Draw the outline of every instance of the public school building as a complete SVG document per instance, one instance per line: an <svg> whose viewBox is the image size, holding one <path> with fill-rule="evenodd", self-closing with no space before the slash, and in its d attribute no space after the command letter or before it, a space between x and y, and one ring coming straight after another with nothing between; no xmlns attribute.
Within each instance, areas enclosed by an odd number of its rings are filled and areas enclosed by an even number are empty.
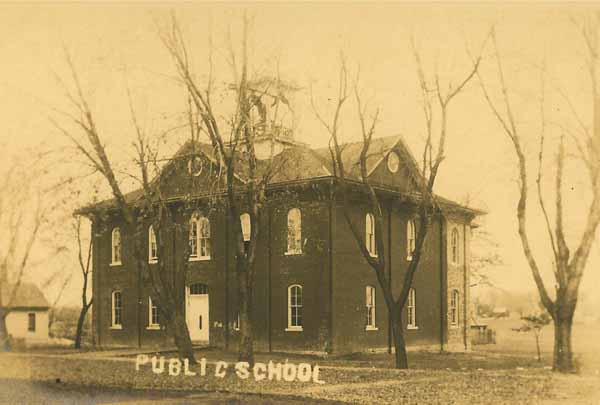
<svg viewBox="0 0 600 405"><path fill-rule="evenodd" d="M286 159L268 186L274 197L269 199L262 217L255 264L254 322L255 348L262 351L286 351L339 353L372 350L385 350L393 346L386 306L374 271L363 257L344 217L341 203L332 197L333 171L328 149L313 149L289 139L270 139L256 146L275 150L277 159ZM178 240L174 233L167 241L166 267L183 259L187 245L191 246L185 295L186 318L192 341L235 350L239 331L234 240L231 221L241 220L244 234L249 234L247 217L230 218L225 208L211 203L210 192L217 170L211 145L201 144L185 144L163 169L160 176L161 191L170 204L176 204L188 194L190 177L201 208L179 221L191 221L189 238ZM403 317L406 345L447 350L466 350L469 344L469 241L472 220L481 212L438 197L439 209L433 219ZM151 302L152 286L136 265L133 250L134 231L128 228L111 200L79 210L92 220L93 254L93 332L97 346L172 346L172 336L161 321L159 309ZM415 241L414 216L417 208L419 171L416 163L400 136L373 139L368 160L370 180L377 188L384 211L383 236L388 276L397 295L400 289ZM374 255L374 222L363 195L352 195L352 219L365 232L364 239ZM345 146L344 157L350 180L358 180L358 160L361 143ZM148 266L156 265L157 251L154 232L149 221L142 240L148 251ZM135 191L125 196L129 204L140 202L141 192ZM188 163L191 150L199 154L193 166Z"/></svg>

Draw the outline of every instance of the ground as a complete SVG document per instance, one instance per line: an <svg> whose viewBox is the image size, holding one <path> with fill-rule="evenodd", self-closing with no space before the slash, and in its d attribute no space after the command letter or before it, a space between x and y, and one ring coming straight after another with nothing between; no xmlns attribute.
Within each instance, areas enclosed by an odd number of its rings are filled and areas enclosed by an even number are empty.
<svg viewBox="0 0 600 405"><path fill-rule="evenodd" d="M144 365L135 370L137 350L77 351L70 349L38 349L34 352L0 354L0 404L29 403L73 403L199 404L210 403L347 403L416 404L433 403L456 404L542 404L551 405L600 403L600 324L577 324L574 332L575 346L581 370L577 375L560 375L551 371L552 327L545 328L542 338L543 357L541 363L536 360L533 335L511 331L520 324L518 319L490 320L490 327L497 329L497 345L473 346L473 351L466 353L441 353L418 351L409 352L410 370L393 370L393 356L386 353L353 355L327 358L276 353L258 353L256 361L319 365L322 384L310 382L260 381L239 378L232 369L237 355L210 348L196 350L197 359L207 358L206 376L169 376L166 368L162 374L153 373L151 365ZM224 361L230 364L228 374L222 378L215 377L216 361ZM174 357L174 352L162 352L166 359ZM192 366L192 371L199 373L199 366ZM156 353L146 353L150 358Z"/></svg>

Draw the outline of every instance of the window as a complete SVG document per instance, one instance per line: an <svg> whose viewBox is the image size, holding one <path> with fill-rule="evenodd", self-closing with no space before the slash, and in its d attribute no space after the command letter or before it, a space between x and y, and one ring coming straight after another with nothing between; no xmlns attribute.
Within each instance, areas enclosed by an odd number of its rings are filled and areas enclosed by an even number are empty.
<svg viewBox="0 0 600 405"><path fill-rule="evenodd" d="M286 254L301 254L302 252L301 220L301 213L298 208L294 208L289 210L287 220L288 233L287 250Z"/></svg>
<svg viewBox="0 0 600 405"><path fill-rule="evenodd" d="M241 226L244 245L244 250L247 255L249 247L251 236L251 221L250 216L248 213L244 213L240 215L240 220Z"/></svg>
<svg viewBox="0 0 600 405"><path fill-rule="evenodd" d="M152 225L148 228L148 245L149 263L156 263L158 260L158 251L155 231Z"/></svg>
<svg viewBox="0 0 600 405"><path fill-rule="evenodd" d="M28 313L28 331L31 332L35 332L36 330L36 314L34 313Z"/></svg>
<svg viewBox="0 0 600 405"><path fill-rule="evenodd" d="M122 295L120 291L114 291L112 294L112 314L111 327L114 329L122 329Z"/></svg>
<svg viewBox="0 0 600 405"><path fill-rule="evenodd" d="M240 327L240 317L239 312L238 312L236 317L233 322L233 330L238 331L239 331Z"/></svg>
<svg viewBox="0 0 600 405"><path fill-rule="evenodd" d="M460 252L459 233L457 229L455 228L454 227L451 233L451 259L452 263L457 264L461 263L460 262Z"/></svg>
<svg viewBox="0 0 600 405"><path fill-rule="evenodd" d="M373 214L367 212L366 217L366 230L365 241L366 247L368 251L371 256L377 256L376 242L375 227L375 222Z"/></svg>
<svg viewBox="0 0 600 405"><path fill-rule="evenodd" d="M409 219L407 223L407 260L412 260L413 255L416 245L416 234L415 223L413 219Z"/></svg>
<svg viewBox="0 0 600 405"><path fill-rule="evenodd" d="M157 306L153 301L151 297L149 297L149 316L148 329L159 329L160 327L160 318L159 311Z"/></svg>
<svg viewBox="0 0 600 405"><path fill-rule="evenodd" d="M391 152L388 156L387 161L388 170L392 173L396 173L398 170L400 161L398 156L395 152Z"/></svg>
<svg viewBox="0 0 600 405"><path fill-rule="evenodd" d="M112 230L112 242L111 247L112 245L111 256L111 265L121 265L121 236L120 229L117 227Z"/></svg>
<svg viewBox="0 0 600 405"><path fill-rule="evenodd" d="M408 312L407 319L407 329L417 329L416 314L416 293L414 289L410 287L409 291L407 303L407 308Z"/></svg>
<svg viewBox="0 0 600 405"><path fill-rule="evenodd" d="M377 330L375 320L375 311L376 307L375 292L375 288L371 286L367 286L365 290L366 296L365 294L366 302L365 300L366 310L366 330Z"/></svg>
<svg viewBox="0 0 600 405"><path fill-rule="evenodd" d="M288 288L288 326L287 331L302 331L302 287L299 285L293 285Z"/></svg>
<svg viewBox="0 0 600 405"><path fill-rule="evenodd" d="M189 244L190 246L190 260L206 260L210 259L210 221L205 217L193 216L190 222Z"/></svg>
<svg viewBox="0 0 600 405"><path fill-rule="evenodd" d="M458 325L459 319L459 291L457 290L453 290L451 296L450 309L451 321L452 325Z"/></svg>
<svg viewBox="0 0 600 405"><path fill-rule="evenodd" d="M204 295L208 294L208 287L206 284L200 283L197 283L190 285L189 289L190 291L190 295Z"/></svg>

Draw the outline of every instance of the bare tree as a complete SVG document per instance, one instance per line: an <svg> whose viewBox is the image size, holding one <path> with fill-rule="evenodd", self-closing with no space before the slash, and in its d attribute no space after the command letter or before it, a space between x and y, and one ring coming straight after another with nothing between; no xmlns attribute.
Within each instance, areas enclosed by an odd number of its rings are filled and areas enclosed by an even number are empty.
<svg viewBox="0 0 600 405"><path fill-rule="evenodd" d="M494 116L511 142L518 162L519 184L519 197L517 205L518 231L522 246L543 306L551 316L554 324L554 347L553 370L561 372L572 372L575 368L572 351L571 338L574 312L577 304L580 283L600 219L600 98L597 87L598 51L598 25L596 21L589 25L585 25L581 29L589 55L588 66L592 84L593 110L593 130L588 130L570 100L566 100L579 125L577 135L567 136L569 132L561 131L558 142L555 161L555 190L551 194L542 189L542 165L544 161L544 151L548 122L544 106L545 78L542 70L542 85L540 101L541 130L539 136L539 152L537 158L538 169L536 181L537 203L544 218L544 231L549 236L546 248L552 255L552 271L555 282L555 293L553 298L546 288L538 262L531 248L528 223L528 206L531 202L530 191L528 182L531 174L524 149L524 130L520 124L510 97L509 88L505 77L503 61L498 48L495 32L492 30L497 76L502 98L500 102L494 101L481 75L479 77L484 96ZM585 165L593 195L585 217L585 225L577 246L573 251L569 248L565 235L563 188L564 167L567 155L567 143L571 140ZM547 201L553 197L555 216L553 226L550 220ZM584 211L577 209L577 215L582 216Z"/></svg>
<svg viewBox="0 0 600 405"><path fill-rule="evenodd" d="M367 161L372 152L371 147L376 128L379 110L375 110L371 119L367 118L367 108L363 103L359 92L358 78L354 81L353 88L349 90L346 62L342 56L335 110L331 123L324 119L319 113L313 101L313 108L319 120L330 135L329 147L336 180L335 187L336 198L341 199L345 219L363 256L375 273L383 294L391 323L395 353L395 368L409 368L402 325L402 315L409 293L415 273L418 267L427 233L434 217L440 213L433 190L440 166L445 157L445 148L447 133L448 110L451 103L472 79L478 69L480 58L475 62L472 68L461 82L456 86L448 85L448 90L444 92L441 88L439 77L435 77L432 86L426 78L419 53L413 43L414 53L422 96L426 127L426 141L422 156L422 164L418 188L416 241L412 258L405 273L400 293L395 297L388 278L385 272L386 264L385 244L383 238L384 209L381 195L369 177ZM359 166L360 172L358 185L347 176L351 168L345 167L344 146L340 141L340 117L344 104L350 96L352 90L358 109L357 113L360 124L360 132L362 136L362 146L358 162L350 162ZM351 189L357 190L366 196L369 212L373 215L375 226L375 249L378 255L371 255L359 226L354 221L351 216L352 208L350 193ZM439 127L436 132L433 122L434 109L440 116Z"/></svg>
<svg viewBox="0 0 600 405"><path fill-rule="evenodd" d="M142 191L141 203L136 204L127 200L116 172L107 153L91 109L84 94L80 80L70 55L65 51L66 61L70 70L74 92L70 90L62 81L67 98L75 109L75 113L61 112L74 124L75 130L70 130L52 119L54 126L72 142L91 167L105 179L113 195L117 211L128 229L133 231L133 248L136 266L140 274L148 275L154 292L154 299L172 334L180 358L195 362L193 348L185 318L184 300L188 260L190 251L189 247L184 250L185 259L172 268L168 268L164 260L167 255L166 238L171 232L180 240L187 240L189 224L178 224L174 218L173 207L168 205L160 190L160 182L153 182L151 178L153 172L159 172L157 150L151 146L151 138L140 128L130 99L131 115L135 132L135 139L133 143L135 150L135 162L140 174L127 173L128 177L138 180ZM155 234L157 249L157 264L150 266L142 241L146 228L144 223L151 220ZM104 212L99 216L108 216L111 212ZM193 134L195 129L191 128Z"/></svg>
<svg viewBox="0 0 600 405"><path fill-rule="evenodd" d="M31 267L31 258L34 247L40 238L41 229L47 218L47 211L42 199L41 191L34 191L33 182L38 173L35 168L37 164L29 162L24 167L15 162L8 170L0 186L0 221L2 232L0 251L0 350L10 350L9 335L6 326L6 319L16 298L24 276ZM20 180L16 183L14 179Z"/></svg>
<svg viewBox="0 0 600 405"><path fill-rule="evenodd" d="M162 31L161 38L171 57L199 118L198 123L209 138L219 167L224 176L225 205L231 220L236 257L235 265L237 277L240 325L239 360L254 365L254 333L253 328L255 269L254 265L257 252L257 241L261 234L261 219L264 215L268 197L266 188L273 176L284 163L281 159L275 164L273 147L264 157L256 151L257 141L283 136L286 130L280 122L279 107L288 103L285 93L294 88L289 83L285 83L277 76L262 76L251 78L248 59L248 18L244 15L240 50L238 54L229 38L229 64L232 69L234 82L229 88L233 93L234 112L230 114L218 110L212 102L214 90L212 47L209 46L209 67L206 83L200 84L191 70L189 59L189 52L177 20L173 16L169 29ZM240 217L242 213L248 214L250 232L245 241Z"/></svg>
<svg viewBox="0 0 600 405"><path fill-rule="evenodd" d="M81 346L81 341L84 324L87 312L93 303L93 297L88 300L88 292L89 276L92 270L91 265L93 238L89 240L85 255L83 250L81 230L81 217L77 216L75 220L75 228L77 239L78 257L78 261L83 280L82 287L82 293L81 297L82 301L82 305L77 324L74 346L78 350Z"/></svg>

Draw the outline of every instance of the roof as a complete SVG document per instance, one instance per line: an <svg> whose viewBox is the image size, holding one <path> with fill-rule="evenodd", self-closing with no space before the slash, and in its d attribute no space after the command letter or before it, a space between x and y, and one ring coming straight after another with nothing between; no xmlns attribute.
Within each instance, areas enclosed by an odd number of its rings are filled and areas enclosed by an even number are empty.
<svg viewBox="0 0 600 405"><path fill-rule="evenodd" d="M33 283L22 282L17 288L16 294L14 299L10 304L9 308L49 308L50 306L40 289ZM14 291L14 284L2 285L2 297L3 303L8 303Z"/></svg>
<svg viewBox="0 0 600 405"><path fill-rule="evenodd" d="M280 153L273 157L272 165L275 169L269 184L282 184L298 181L332 177L334 172L329 148L311 148L303 144L293 144L286 148ZM374 138L371 143L367 160L367 170L369 174L382 162L390 151L394 149L399 152L403 160L409 167L409 173L417 184L422 181L420 170L416 161L400 135ZM200 154L216 164L218 160L212 145L205 143L188 141L179 149L157 177L167 173L177 160ZM359 162L363 141L341 144L347 179L361 181ZM485 214L482 211L468 207L440 196L436 196L438 202L442 207L466 211L474 215ZM244 184L248 179L247 164L238 164L244 160L243 154L237 153L238 161L236 165L236 178ZM115 199L109 199L78 210L78 213L94 212L94 210L111 208L115 206ZM142 197L143 191L139 189L125 194L126 203L134 204ZM266 161L258 161L256 169L259 173L267 168ZM177 200L188 196L179 193L167 196L170 200ZM281 166L284 170L278 170Z"/></svg>

